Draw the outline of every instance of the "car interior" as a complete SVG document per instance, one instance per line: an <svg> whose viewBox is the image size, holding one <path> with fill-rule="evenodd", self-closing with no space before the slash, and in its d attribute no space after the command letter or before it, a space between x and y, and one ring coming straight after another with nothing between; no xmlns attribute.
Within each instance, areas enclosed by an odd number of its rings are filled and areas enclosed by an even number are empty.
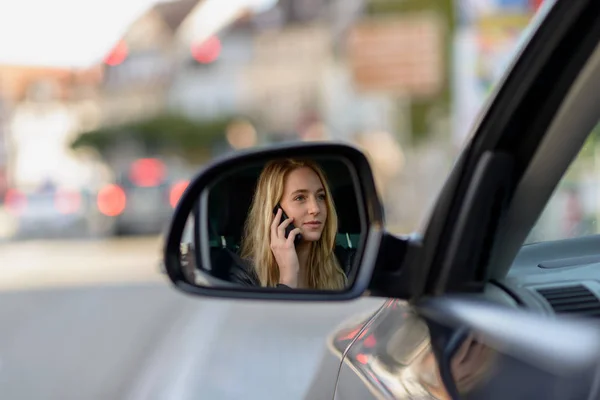
<svg viewBox="0 0 600 400"><path fill-rule="evenodd" d="M210 248L212 266L211 275L224 279L228 269L226 266L231 262L231 252L239 255L245 221L250 206L257 181L263 166L259 164L253 168L249 167L223 178L213 185L208 196ZM345 164L336 160L327 160L319 162L326 174L338 217L338 232L336 238L336 254L340 254L349 249L356 249L360 242L361 226L358 205L355 196L354 184Z"/></svg>
<svg viewBox="0 0 600 400"><path fill-rule="evenodd" d="M492 276L494 285L488 292L495 299L504 303L526 308L545 314L573 314L586 317L600 317L600 284L598 280L600 237L596 235L522 245L542 212L552 200L555 191L568 169L576 159L585 142L598 125L598 105L600 101L600 46L596 46L595 50L569 90L533 158L517 186L511 203L500 227L491 263Z"/></svg>

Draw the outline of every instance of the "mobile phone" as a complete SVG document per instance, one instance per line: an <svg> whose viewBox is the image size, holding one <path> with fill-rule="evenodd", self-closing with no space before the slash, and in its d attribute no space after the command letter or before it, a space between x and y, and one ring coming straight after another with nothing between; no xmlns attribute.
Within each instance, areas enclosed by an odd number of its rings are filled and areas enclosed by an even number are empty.
<svg viewBox="0 0 600 400"><path fill-rule="evenodd" d="M283 210L282 211L280 222L282 222L288 218L287 214L285 212L281 207L279 203L274 207L273 212L273 214L276 215L278 210L279 209ZM295 227L293 223L291 223L286 227L285 232L285 238L287 239L292 230L296 228ZM296 245L302 240L302 236L300 232L295 236L294 241L294 245Z"/></svg>

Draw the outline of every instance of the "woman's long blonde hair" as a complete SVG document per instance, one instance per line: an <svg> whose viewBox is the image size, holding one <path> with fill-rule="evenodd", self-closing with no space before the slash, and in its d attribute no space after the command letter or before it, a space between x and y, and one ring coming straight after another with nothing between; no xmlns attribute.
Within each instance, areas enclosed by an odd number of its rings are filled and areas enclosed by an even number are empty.
<svg viewBox="0 0 600 400"><path fill-rule="evenodd" d="M337 216L329 187L324 173L318 165L310 160L282 159L269 162L263 169L259 178L245 225L241 249L241 256L252 261L261 286L275 287L279 281L279 269L270 247L270 228L273 218L273 209L281 200L284 190L285 180L289 173L298 168L307 167L313 170L319 178L324 188L326 196L327 218L323 232L320 239L312 245L308 261L306 280L309 289L342 290L346 284L346 278L333 251L337 232Z"/></svg>

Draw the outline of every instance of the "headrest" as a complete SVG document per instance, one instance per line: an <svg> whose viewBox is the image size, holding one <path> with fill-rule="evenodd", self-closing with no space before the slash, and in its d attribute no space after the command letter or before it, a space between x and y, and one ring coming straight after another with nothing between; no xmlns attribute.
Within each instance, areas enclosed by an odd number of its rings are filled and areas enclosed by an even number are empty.
<svg viewBox="0 0 600 400"><path fill-rule="evenodd" d="M338 217L338 233L353 233L360 234L361 232L360 219L356 197L353 185L350 183L335 189L333 193L335 206Z"/></svg>
<svg viewBox="0 0 600 400"><path fill-rule="evenodd" d="M213 187L209 196L209 206L210 232L212 236L223 237L239 242L243 233L243 228L251 203L257 181L257 176L237 176L223 180ZM359 213L353 185L350 183L333 189L333 197L338 217L338 233L360 234L361 230Z"/></svg>
<svg viewBox="0 0 600 400"><path fill-rule="evenodd" d="M238 177L231 179L227 179L220 182L212 188L209 198L210 232L215 235L226 237L233 237L237 242L241 237L243 232L243 228L252 199L256 182L255 178Z"/></svg>

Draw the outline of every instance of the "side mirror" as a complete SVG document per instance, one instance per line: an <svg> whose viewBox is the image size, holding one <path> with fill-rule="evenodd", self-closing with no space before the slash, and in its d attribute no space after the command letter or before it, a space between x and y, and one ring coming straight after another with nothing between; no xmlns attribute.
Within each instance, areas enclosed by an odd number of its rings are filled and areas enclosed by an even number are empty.
<svg viewBox="0 0 600 400"><path fill-rule="evenodd" d="M384 218L370 166L362 152L349 145L332 143L313 143L309 144L289 144L243 152L215 161L198 174L189 185L176 208L165 244L164 265L170 280L181 290L188 293L216 297L283 300L348 300L360 296L367 288L372 277L383 234Z"/></svg>
<svg viewBox="0 0 600 400"><path fill-rule="evenodd" d="M416 304L416 310L429 329L432 354L435 358L441 381L433 378L431 363L423 362L420 368L428 379L428 390L441 398L490 399L568 399L597 398L599 391L598 382L600 367L600 327L592 321L570 317L541 315L525 310L514 309L497 304L460 296L427 299Z"/></svg>

